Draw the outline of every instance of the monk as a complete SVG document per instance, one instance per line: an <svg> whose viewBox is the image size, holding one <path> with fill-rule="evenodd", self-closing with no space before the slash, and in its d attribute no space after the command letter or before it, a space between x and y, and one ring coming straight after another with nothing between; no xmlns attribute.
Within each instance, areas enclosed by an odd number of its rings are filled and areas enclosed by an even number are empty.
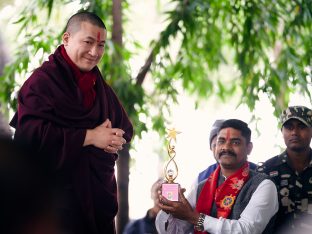
<svg viewBox="0 0 312 234"><path fill-rule="evenodd" d="M45 62L33 72L20 89L18 96L18 109L10 124L16 129L14 139L36 149L40 156L38 160L45 163L54 175L57 190L55 194L59 201L56 208L60 227L64 233L87 234L104 234L115 233L114 219L118 210L117 197L117 189L114 168L118 155L118 151L122 149L123 145L131 140L133 133L133 127L122 105L112 89L104 80L97 66L104 53L107 34L106 28L102 20L95 14L88 12L79 12L71 17L68 21L62 39L62 44L49 56L49 60Z"/></svg>

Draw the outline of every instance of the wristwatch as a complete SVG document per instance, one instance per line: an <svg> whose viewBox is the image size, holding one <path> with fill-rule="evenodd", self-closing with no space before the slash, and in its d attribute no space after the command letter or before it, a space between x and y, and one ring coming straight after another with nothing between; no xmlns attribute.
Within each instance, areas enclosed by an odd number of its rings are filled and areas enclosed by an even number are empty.
<svg viewBox="0 0 312 234"><path fill-rule="evenodd" d="M194 225L195 230L200 231L200 232L204 231L204 224L205 214L201 213L200 212L198 220L196 224L197 225Z"/></svg>

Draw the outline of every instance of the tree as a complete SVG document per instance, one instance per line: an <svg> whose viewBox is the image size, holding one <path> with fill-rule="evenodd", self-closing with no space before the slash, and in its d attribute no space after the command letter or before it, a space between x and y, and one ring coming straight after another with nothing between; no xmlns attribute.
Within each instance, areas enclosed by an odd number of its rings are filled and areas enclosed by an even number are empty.
<svg viewBox="0 0 312 234"><path fill-rule="evenodd" d="M241 95L240 104L246 104L252 112L259 97L259 93L266 93L275 109L276 116L287 106L291 92L299 92L306 96L311 104L312 39L312 0L298 0L294 1L280 0L271 1L261 0L240 1L236 0L169 0L173 6L171 10L165 13L167 17L167 25L161 33L158 39L151 42L151 52L141 70L135 78L130 76L129 59L132 55L122 40L122 26L125 20L121 17L128 9L128 2L117 0L112 1L82 0L80 8L85 8L96 13L101 16L113 31L112 39L108 43L108 47L100 67L106 79L113 87L122 101L134 124L137 136L147 130L146 123L139 120L139 115L144 115L153 123L152 127L163 134L170 109L170 103L175 102L181 87L196 97L198 102L216 94L223 101L235 94ZM22 27L19 34L25 37L24 43L18 48L14 62L7 67L2 77L1 98L2 102L9 103L8 108L16 108L16 100L11 98L13 92L16 85L15 80L17 76L24 76L29 68L29 58L35 55L42 54L41 59L58 43L59 34L46 26L62 7L72 1L52 0L34 0L34 4L28 4L26 9L19 14L19 20L15 21ZM119 189L126 191L128 187L129 159L129 145L122 153L118 171L124 173L119 175ZM149 71L152 75L154 84L152 93L148 93L142 86ZM219 68L224 65L233 67L236 72L230 77L223 77ZM126 204L121 210L126 214L118 216L120 220L118 229L120 233L127 218L128 208ZM151 108L157 105L161 111L152 115ZM47 21L40 23L39 16L46 16ZM121 196L125 195L123 201L127 201L127 192L122 192Z"/></svg>
<svg viewBox="0 0 312 234"><path fill-rule="evenodd" d="M11 132L8 124L2 113L2 111L0 111L0 138L3 137L9 137L11 136ZM0 75L2 75L3 69L8 60L6 52L4 43L2 39L1 34L0 35Z"/></svg>
<svg viewBox="0 0 312 234"><path fill-rule="evenodd" d="M265 93L270 99L272 104L276 109L276 116L287 106L290 93L298 91L306 95L311 103L310 87L311 79L311 60L312 0L291 1L280 0L274 1L257 0L249 1L221 1L215 0L211 1L195 0L174 0L176 7L168 13L168 26L161 34L159 40L154 42L152 52L145 65L145 71L150 67L155 74L155 82L160 88L164 85L168 86L177 80L182 82L183 88L204 98L216 93L222 100L236 92L241 93L241 103L247 104L253 111L259 92ZM235 67L240 72L225 82L221 74L216 73L222 64L227 64ZM178 54L174 59L170 54L171 37L180 38L181 45L178 49Z"/></svg>

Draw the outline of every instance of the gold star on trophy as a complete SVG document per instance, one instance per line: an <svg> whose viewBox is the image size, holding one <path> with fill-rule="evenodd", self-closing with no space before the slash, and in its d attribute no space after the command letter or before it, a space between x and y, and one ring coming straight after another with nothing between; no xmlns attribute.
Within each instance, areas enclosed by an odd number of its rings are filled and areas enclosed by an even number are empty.
<svg viewBox="0 0 312 234"><path fill-rule="evenodd" d="M176 143L176 138L177 134L178 134L182 133L178 131L177 132L175 128L171 129L168 129L167 131L168 133L167 137L169 140L169 142L172 138Z"/></svg>
<svg viewBox="0 0 312 234"><path fill-rule="evenodd" d="M178 201L179 199L179 192L180 186L178 183L174 183L174 181L178 175L178 168L176 163L174 160L174 158L176 154L175 150L175 146L172 141L176 142L176 135L182 133L173 128L172 129L168 129L168 133L167 138L169 141L167 147L168 154L170 159L168 161L164 169L164 174L167 181L167 182L163 183L162 186L162 195L168 199L169 200L174 201Z"/></svg>

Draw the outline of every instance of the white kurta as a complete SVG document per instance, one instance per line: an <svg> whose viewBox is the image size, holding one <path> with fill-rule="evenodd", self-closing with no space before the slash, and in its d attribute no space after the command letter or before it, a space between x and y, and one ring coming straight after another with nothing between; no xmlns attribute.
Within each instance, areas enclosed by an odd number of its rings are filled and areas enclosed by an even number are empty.
<svg viewBox="0 0 312 234"><path fill-rule="evenodd" d="M217 219L207 215L205 216L204 225L204 229L211 234L253 234L262 233L273 215L278 211L278 199L276 186L274 184L271 180L265 179L259 185L253 194L248 204L238 220L234 220L221 218ZM174 218L169 214L165 213L164 211L160 211L157 216L156 221L156 228L160 234L170 233L171 234L185 234L194 233L194 226L186 221ZM187 199L192 207L195 208L196 202L197 184L195 184ZM165 227L165 223L168 221L167 230Z"/></svg>

